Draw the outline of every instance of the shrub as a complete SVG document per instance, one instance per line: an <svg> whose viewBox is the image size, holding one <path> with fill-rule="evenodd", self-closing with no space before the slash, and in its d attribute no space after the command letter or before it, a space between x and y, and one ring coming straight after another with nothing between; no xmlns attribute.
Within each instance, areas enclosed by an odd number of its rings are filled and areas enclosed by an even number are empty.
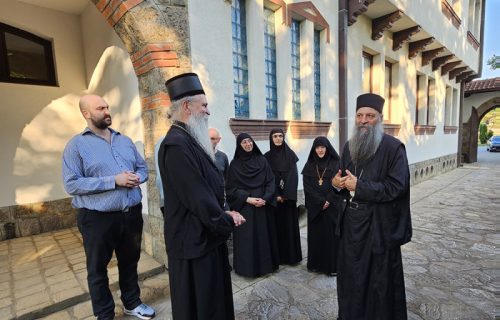
<svg viewBox="0 0 500 320"><path fill-rule="evenodd" d="M494 134L495 133L491 130L488 130L487 136L487 140L489 140Z"/></svg>
<svg viewBox="0 0 500 320"><path fill-rule="evenodd" d="M481 144L485 144L488 139L488 129L486 124L482 122L481 122L479 126L479 139Z"/></svg>

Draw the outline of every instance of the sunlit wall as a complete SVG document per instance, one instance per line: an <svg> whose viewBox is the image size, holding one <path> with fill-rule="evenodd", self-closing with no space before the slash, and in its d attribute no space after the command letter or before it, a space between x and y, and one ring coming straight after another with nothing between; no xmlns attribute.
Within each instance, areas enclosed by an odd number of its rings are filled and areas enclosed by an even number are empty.
<svg viewBox="0 0 500 320"><path fill-rule="evenodd" d="M3 164L0 169L2 182L2 193L0 193L0 207L61 199L68 197L62 185L61 168L61 154L66 143L70 138L84 129L86 124L78 110L78 100L81 95L88 93L96 93L104 96L111 106L114 128L130 136L142 153L143 145L143 132L137 82L130 59L113 30L106 23L91 2L81 15L70 14L13 1L0 1L0 21L53 41L58 86L54 87L4 83L0 83L0 94L2 98L0 123L1 147L0 160Z"/></svg>
<svg viewBox="0 0 500 320"><path fill-rule="evenodd" d="M189 0L188 4L192 61L193 71L200 75L206 91L211 115L209 123L220 130L222 137L220 149L226 153L231 161L235 148L235 138L229 126L229 118L235 118L235 112L233 90L231 2L223 1ZM326 31L321 33L320 47L321 55L321 121L333 122L328 136L335 148L339 150L338 131L338 53L337 20L338 2L329 0L314 0L312 2L330 26L330 42L326 42ZM266 119L266 97L264 35L264 12L265 0L247 0L246 5L246 18L248 57L250 119ZM283 7L274 12L276 40L276 64L278 120L292 120L291 47L291 30L283 18ZM303 19L301 25L301 102L302 120L313 121L314 117L313 93L314 27L311 21ZM300 172L306 162L313 139L295 139L289 131L287 135L287 142L299 157L298 167ZM263 153L269 150L269 141L256 142ZM303 184L299 181L299 190ZM284 1L289 4L295 1Z"/></svg>

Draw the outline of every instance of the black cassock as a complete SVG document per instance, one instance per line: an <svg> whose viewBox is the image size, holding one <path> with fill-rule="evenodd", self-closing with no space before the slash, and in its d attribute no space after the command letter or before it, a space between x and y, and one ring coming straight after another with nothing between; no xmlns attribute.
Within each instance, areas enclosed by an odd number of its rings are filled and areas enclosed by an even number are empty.
<svg viewBox="0 0 500 320"><path fill-rule="evenodd" d="M222 176L213 162L196 141L188 134L184 123L175 121L161 145L158 159L163 186L165 203L164 210L164 232L167 255L173 318L177 320L182 319L234 319L232 288L226 241L234 227L233 219L223 210L224 200L224 184Z"/></svg>
<svg viewBox="0 0 500 320"><path fill-rule="evenodd" d="M255 143L251 152L245 152L240 145L241 141L246 138L251 138L248 134L242 133L237 138L237 146L234 158L231 162L228 170L226 184L226 193L227 201L231 209L240 212L245 218L247 222L235 229L233 236L233 266L235 273L247 277L258 277L273 272L279 268L279 255L277 242L274 209L274 177L271 168ZM266 200L266 205L262 207L256 207L245 202L249 196Z"/></svg>
<svg viewBox="0 0 500 320"><path fill-rule="evenodd" d="M308 232L307 236L308 242L308 255L307 268L311 271L331 275L337 272L337 263L338 241L335 231L339 213L343 200L337 192L332 186L331 181L333 177L337 172L340 167L340 160L337 153L326 137L319 137L314 140L307 162L302 172L305 197L305 205L307 209L308 225ZM323 158L319 158L314 150L318 146L325 146L327 151ZM330 203L329 207L324 210L322 209L326 201Z"/></svg>
<svg viewBox="0 0 500 320"><path fill-rule="evenodd" d="M403 270L400 246L411 239L412 231L409 199L410 195L410 179L405 147L398 139L385 134L374 156L365 163L357 166L351 162L348 144L344 147L342 158L343 173L347 169L358 178L356 188L350 207L349 205L341 216L339 259L337 282L338 286L339 320L407 320L407 314ZM344 189L345 199L349 200L350 194Z"/></svg>
<svg viewBox="0 0 500 320"><path fill-rule="evenodd" d="M275 213L276 221L276 228L280 261L280 264L284 264L293 265L299 263L302 259L297 202L297 194L298 178L297 163L298 159L296 155L283 140L282 146L277 146L273 143L272 136L275 133L285 133L280 129L273 129L270 133L270 149L265 156L272 169L275 179L275 197L279 196L283 198L283 202L277 202Z"/></svg>

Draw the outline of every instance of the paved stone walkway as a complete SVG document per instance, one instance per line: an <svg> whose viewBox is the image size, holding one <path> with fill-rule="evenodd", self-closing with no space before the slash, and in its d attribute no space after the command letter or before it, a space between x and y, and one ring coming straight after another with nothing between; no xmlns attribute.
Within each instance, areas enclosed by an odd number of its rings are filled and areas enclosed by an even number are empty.
<svg viewBox="0 0 500 320"><path fill-rule="evenodd" d="M74 305L78 303L89 299L86 275L85 256L82 245L81 236L76 227L64 230L0 242L0 319L33 319L41 315L45 315ZM141 278L164 272L165 268L149 256L143 253L138 268ZM118 288L118 271L114 257L108 267L110 283L112 288ZM92 316L91 308L80 308L79 315ZM162 281L168 285L168 281Z"/></svg>
<svg viewBox="0 0 500 320"><path fill-rule="evenodd" d="M494 280L498 272L497 248L500 238L495 228L500 210L500 153L486 154L487 159L479 158L481 162L463 167L421 183L412 187L412 213L414 229L413 241L403 247L403 255L409 320L472 320L493 319L499 313L495 309L495 291ZM246 279L232 274L236 319L335 319L337 314L336 278L307 272L304 261L297 267L283 267L273 274L258 279ZM170 301L168 297L154 303L159 319L171 319ZM303 250L305 257L306 231L301 229Z"/></svg>
<svg viewBox="0 0 500 320"><path fill-rule="evenodd" d="M496 228L497 217L500 210L500 153L487 153L480 149L479 163L462 167L412 187L412 213L414 229L413 241L403 247L403 253L409 320L473 320L492 319L500 315L495 308L497 286L493 282L498 273L497 247L500 241ZM40 311L56 312L42 319L48 320L93 319L87 292L83 250L79 233L75 228L36 236L0 242L0 319L34 319ZM299 265L282 267L276 272L265 277L249 279L232 274L236 319L335 319L337 311L336 278L312 273L306 271L305 260ZM168 287L168 275L164 272L140 282L143 301L154 305L159 320L172 319ZM142 273L162 267L150 257L143 254L140 264ZM114 291L117 319L134 319L123 315L119 301L119 292ZM116 288L116 267L113 261L110 266L110 278ZM303 253L306 258L306 228L301 229Z"/></svg>

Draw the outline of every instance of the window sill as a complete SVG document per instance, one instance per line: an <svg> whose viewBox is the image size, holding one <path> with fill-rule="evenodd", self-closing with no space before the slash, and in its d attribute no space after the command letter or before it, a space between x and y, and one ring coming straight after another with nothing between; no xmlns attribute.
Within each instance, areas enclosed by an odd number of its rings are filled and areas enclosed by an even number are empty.
<svg viewBox="0 0 500 320"><path fill-rule="evenodd" d="M461 24L461 20L458 15L453 8L448 2L447 0L442 0L441 3L441 8L443 13L452 23L457 29L459 28Z"/></svg>
<svg viewBox="0 0 500 320"><path fill-rule="evenodd" d="M458 131L458 127L456 126L444 126L444 133L447 134L454 134Z"/></svg>
<svg viewBox="0 0 500 320"><path fill-rule="evenodd" d="M415 135L433 135L435 131L436 127L435 125L418 125L418 124L414 126Z"/></svg>
<svg viewBox="0 0 500 320"><path fill-rule="evenodd" d="M398 136L401 126L400 124L394 124L384 123L384 132L392 136Z"/></svg>
<svg viewBox="0 0 500 320"><path fill-rule="evenodd" d="M480 45L479 41L476 38L469 30L467 33L467 38L468 42L472 45L475 50L477 51Z"/></svg>
<svg viewBox="0 0 500 320"><path fill-rule="evenodd" d="M294 139L312 139L318 136L326 136L330 130L331 122L300 121L292 120L272 120L250 119L243 119L231 118L229 121L230 128L235 136L243 132L250 134L254 140L268 140L270 131L273 129L278 128L282 129L285 133L289 132Z"/></svg>

